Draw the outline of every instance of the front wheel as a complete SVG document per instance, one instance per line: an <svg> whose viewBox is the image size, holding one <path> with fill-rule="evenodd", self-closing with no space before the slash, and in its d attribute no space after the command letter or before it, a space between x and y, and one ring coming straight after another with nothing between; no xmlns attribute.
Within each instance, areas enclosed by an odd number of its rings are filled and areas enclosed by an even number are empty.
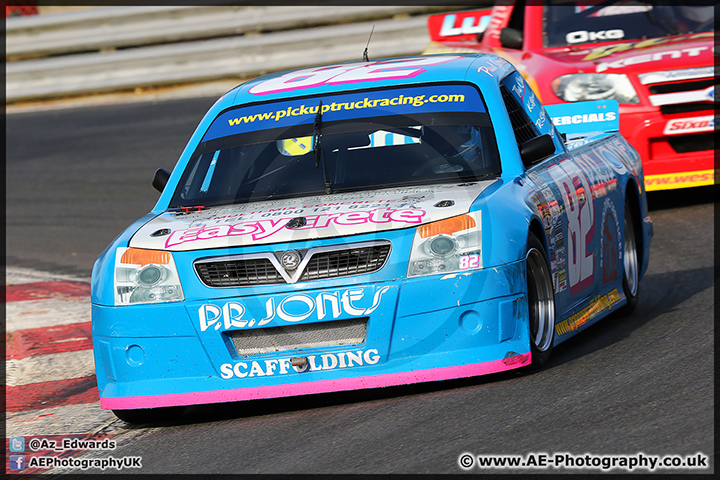
<svg viewBox="0 0 720 480"><path fill-rule="evenodd" d="M540 240L531 232L528 237L528 244L526 257L530 342L533 366L540 366L547 362L550 356L554 341L555 307L554 292L552 278L544 247Z"/></svg>

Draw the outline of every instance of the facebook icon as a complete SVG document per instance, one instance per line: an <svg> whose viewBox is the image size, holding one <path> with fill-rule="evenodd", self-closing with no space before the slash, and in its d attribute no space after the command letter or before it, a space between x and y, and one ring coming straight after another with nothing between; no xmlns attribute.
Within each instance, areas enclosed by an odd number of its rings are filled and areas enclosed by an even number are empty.
<svg viewBox="0 0 720 480"><path fill-rule="evenodd" d="M11 455L10 458L10 469L13 470L23 470L25 467L25 460L24 455Z"/></svg>

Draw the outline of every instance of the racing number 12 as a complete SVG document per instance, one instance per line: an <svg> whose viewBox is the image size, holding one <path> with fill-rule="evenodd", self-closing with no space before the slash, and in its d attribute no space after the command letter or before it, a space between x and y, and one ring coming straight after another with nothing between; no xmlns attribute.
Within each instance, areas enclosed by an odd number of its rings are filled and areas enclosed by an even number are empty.
<svg viewBox="0 0 720 480"><path fill-rule="evenodd" d="M568 231L566 236L568 269L569 273L570 294L574 295L593 283L594 257L591 243L594 236L595 222L593 194L586 176L570 159L564 159L558 164L553 165L548 168L548 172L558 186L566 214Z"/></svg>

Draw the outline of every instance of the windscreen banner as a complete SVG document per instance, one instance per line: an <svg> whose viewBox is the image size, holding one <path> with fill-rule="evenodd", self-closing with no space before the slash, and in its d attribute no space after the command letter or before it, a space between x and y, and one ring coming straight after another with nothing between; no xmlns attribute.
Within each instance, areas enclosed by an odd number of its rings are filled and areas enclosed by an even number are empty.
<svg viewBox="0 0 720 480"><path fill-rule="evenodd" d="M399 89L383 89L328 96L285 100L231 109L220 114L213 122L203 138L203 142L238 134L261 130L313 123L322 100L322 122L347 120L390 115L406 115L424 113L449 112L485 113L486 109L476 88L469 85L457 84L442 84Z"/></svg>

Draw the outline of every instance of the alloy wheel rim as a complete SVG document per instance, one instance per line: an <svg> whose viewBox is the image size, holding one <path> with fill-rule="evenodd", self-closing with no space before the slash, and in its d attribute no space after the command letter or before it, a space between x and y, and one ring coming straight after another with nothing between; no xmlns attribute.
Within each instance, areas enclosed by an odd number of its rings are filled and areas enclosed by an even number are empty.
<svg viewBox="0 0 720 480"><path fill-rule="evenodd" d="M554 299L550 273L546 263L538 249L533 248L528 251L527 257L528 277L528 301L530 317L530 328L531 340L538 350L545 351L549 349L552 342L555 310L554 309Z"/></svg>

